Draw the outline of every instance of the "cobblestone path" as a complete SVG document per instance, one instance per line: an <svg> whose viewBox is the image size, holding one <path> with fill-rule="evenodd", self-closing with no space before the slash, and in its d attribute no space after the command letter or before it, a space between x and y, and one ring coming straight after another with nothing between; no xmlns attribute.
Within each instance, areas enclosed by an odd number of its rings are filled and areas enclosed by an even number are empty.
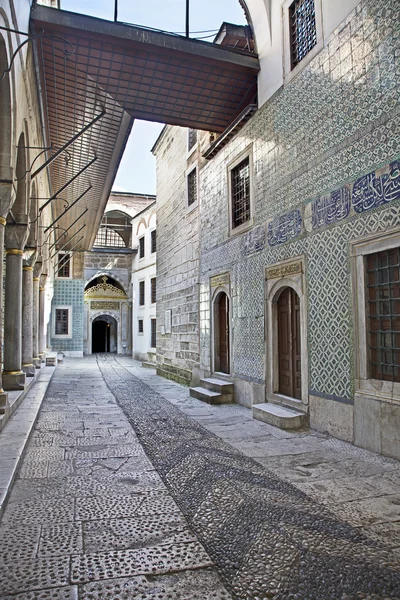
<svg viewBox="0 0 400 600"><path fill-rule="evenodd" d="M95 359L68 360L57 368L44 401L38 420L0 525L0 600L229 600L231 596L222 585L210 558L194 534L145 453L126 417L105 384ZM137 395L132 388L131 396Z"/></svg>
<svg viewBox="0 0 400 600"><path fill-rule="evenodd" d="M277 600L371 600L400 598L400 561L397 553L339 518L325 507L216 436L188 417L117 362L112 356L98 356L99 366L107 384L127 416L147 454L198 538L216 564L226 586L235 598L242 600L273 598Z"/></svg>

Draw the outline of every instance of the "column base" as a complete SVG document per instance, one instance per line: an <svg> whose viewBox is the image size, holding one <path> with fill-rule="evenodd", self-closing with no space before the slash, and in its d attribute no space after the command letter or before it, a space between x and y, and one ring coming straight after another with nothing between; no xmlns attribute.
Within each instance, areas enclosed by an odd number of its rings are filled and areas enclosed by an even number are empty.
<svg viewBox="0 0 400 600"><path fill-rule="evenodd" d="M38 358L33 358L33 363L36 369L40 369L41 367L41 358L37 357Z"/></svg>
<svg viewBox="0 0 400 600"><path fill-rule="evenodd" d="M13 372L9 372L3 371L3 388L8 391L16 390L20 391L25 389L26 377L25 373L21 371Z"/></svg>
<svg viewBox="0 0 400 600"><path fill-rule="evenodd" d="M46 354L44 351L43 353L39 353L39 358L41 362L45 362L45 358Z"/></svg>
<svg viewBox="0 0 400 600"><path fill-rule="evenodd" d="M8 394L2 389L0 389L0 414L5 414L5 413L9 406L8 398Z"/></svg>
<svg viewBox="0 0 400 600"><path fill-rule="evenodd" d="M31 364L22 365L22 369L23 373L25 373L27 377L34 377L35 375L35 367L33 363Z"/></svg>

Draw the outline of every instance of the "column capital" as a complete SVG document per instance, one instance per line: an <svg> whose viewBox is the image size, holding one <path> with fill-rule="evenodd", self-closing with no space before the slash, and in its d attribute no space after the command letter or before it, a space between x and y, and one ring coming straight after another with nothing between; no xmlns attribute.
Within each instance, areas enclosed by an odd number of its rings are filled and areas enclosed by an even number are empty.
<svg viewBox="0 0 400 600"><path fill-rule="evenodd" d="M40 288L44 289L48 275L46 274L41 274L40 279Z"/></svg>
<svg viewBox="0 0 400 600"><path fill-rule="evenodd" d="M32 248L26 248L25 251L30 251L34 250L33 254L26 258L24 257L23 264L23 268L27 267L31 267L33 271L33 266L36 262L36 261L38 253L37 247L36 249Z"/></svg>
<svg viewBox="0 0 400 600"><path fill-rule="evenodd" d="M0 184L0 215L4 218L7 216L12 206L14 199L15 199L13 185L13 171L11 167L8 174L3 175L3 180Z"/></svg>
<svg viewBox="0 0 400 600"><path fill-rule="evenodd" d="M25 246L28 236L29 232L29 228L28 223L19 223L13 224L8 222L5 228L5 247L8 253L9 250L24 250Z"/></svg>
<svg viewBox="0 0 400 600"><path fill-rule="evenodd" d="M34 280L39 280L43 268L43 264L41 259L38 260L37 259L34 265Z"/></svg>

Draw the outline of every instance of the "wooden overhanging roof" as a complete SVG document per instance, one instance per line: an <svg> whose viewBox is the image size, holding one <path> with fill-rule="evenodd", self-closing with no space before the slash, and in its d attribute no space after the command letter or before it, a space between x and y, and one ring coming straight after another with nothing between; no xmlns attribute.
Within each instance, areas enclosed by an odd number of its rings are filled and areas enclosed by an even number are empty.
<svg viewBox="0 0 400 600"><path fill-rule="evenodd" d="M91 186L90 190L56 223L65 230L88 208L86 212L59 242L59 249L68 241L66 249L86 250L93 244L134 118L222 133L255 98L259 65L256 55L247 52L168 34L36 5L30 16L35 35L42 33L37 48L37 61L49 144L56 151L98 115L106 113L49 166L53 193L60 189L93 159L93 163L60 193L60 197L70 204ZM66 204L56 199L52 204L54 218L60 217ZM77 233L84 223L86 228Z"/></svg>

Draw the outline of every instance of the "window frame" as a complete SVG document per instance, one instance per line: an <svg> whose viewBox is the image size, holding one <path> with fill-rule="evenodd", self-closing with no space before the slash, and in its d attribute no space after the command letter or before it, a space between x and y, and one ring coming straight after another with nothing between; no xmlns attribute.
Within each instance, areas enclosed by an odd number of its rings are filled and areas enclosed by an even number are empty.
<svg viewBox="0 0 400 600"><path fill-rule="evenodd" d="M146 248L145 239L145 235L142 235L142 236L138 238L138 250L139 248L138 256L139 260L141 260L145 258L146 254ZM141 242L143 239L143 254L141 254Z"/></svg>
<svg viewBox="0 0 400 600"><path fill-rule="evenodd" d="M73 277L73 257L71 253L67 251L60 251L62 252L58 252L57 257L58 260L56 274L56 279L72 279ZM59 271L58 264L62 259L60 258L61 254L64 258L67 255L69 255L69 275L67 276L59 275Z"/></svg>
<svg viewBox="0 0 400 600"><path fill-rule="evenodd" d="M157 228L153 229L152 229L150 233L150 238L151 254L155 254L157 251ZM153 251L153 235L154 237L154 244L155 248Z"/></svg>
<svg viewBox="0 0 400 600"><path fill-rule="evenodd" d="M140 307L144 307L146 304L146 292L145 288L146 288L145 284L145 280L143 279L138 282L138 306ZM143 303L141 303L141 289L143 289Z"/></svg>
<svg viewBox="0 0 400 600"><path fill-rule="evenodd" d="M400 231L391 231L386 233L372 234L350 242L350 247L354 303L353 307L354 321L354 358L355 394L372 395L376 398L394 400L400 403L400 383L391 381L371 378L369 374L368 327L367 289L366 256L395 248L400 246Z"/></svg>
<svg viewBox="0 0 400 600"><path fill-rule="evenodd" d="M72 339L72 317L73 313L72 306L68 305L58 305L53 307L52 316L52 338L59 339ZM56 334L56 322L57 321L56 316L57 310L67 310L68 314L68 332L65 334Z"/></svg>
<svg viewBox="0 0 400 600"><path fill-rule="evenodd" d="M244 150L232 161L227 165L228 213L229 222L228 227L230 237L243 233L252 227L254 223L254 179L253 156L253 149L251 145ZM244 223L236 227L233 227L232 216L233 218L232 203L232 180L231 173L238 165L247 158L249 158L249 182L250 204L250 218Z"/></svg>
<svg viewBox="0 0 400 600"><path fill-rule="evenodd" d="M317 41L315 45L304 57L299 63L292 67L291 27L290 18L290 7L294 4L294 0L286 0L282 6L282 25L283 33L282 37L283 41L283 57L284 83L288 83L292 79L308 64L323 47L323 30L322 11L321 0L314 0L316 28L316 35Z"/></svg>
<svg viewBox="0 0 400 600"><path fill-rule="evenodd" d="M196 136L196 141L193 146L189 149L190 131L194 129L192 128L187 128L187 132L186 145L187 158L189 158L196 150L198 145L199 139L199 131L195 129L197 135Z"/></svg>
<svg viewBox="0 0 400 600"><path fill-rule="evenodd" d="M141 317L137 319L137 324L138 322L137 329L137 335L142 336L144 336L144 319ZM140 332L140 327L139 323L141 322L142 324L142 329Z"/></svg>
<svg viewBox="0 0 400 600"><path fill-rule="evenodd" d="M155 305L156 304L156 280L157 280L156 276L150 278L150 301L152 305ZM153 289L153 281L155 282L154 287L155 289ZM154 290L154 294L153 296L153 292Z"/></svg>
<svg viewBox="0 0 400 600"><path fill-rule="evenodd" d="M187 211L189 212L198 207L199 193L199 175L198 162L196 161L186 170L185 177L186 203ZM189 187L188 183L189 181L189 176L196 170L196 196L194 201L189 205Z"/></svg>
<svg viewBox="0 0 400 600"><path fill-rule="evenodd" d="M156 318L155 317L151 317L150 320L151 324L150 322L150 348L156 348L157 340L156 322ZM154 324L154 333L155 343L153 346L153 322Z"/></svg>

